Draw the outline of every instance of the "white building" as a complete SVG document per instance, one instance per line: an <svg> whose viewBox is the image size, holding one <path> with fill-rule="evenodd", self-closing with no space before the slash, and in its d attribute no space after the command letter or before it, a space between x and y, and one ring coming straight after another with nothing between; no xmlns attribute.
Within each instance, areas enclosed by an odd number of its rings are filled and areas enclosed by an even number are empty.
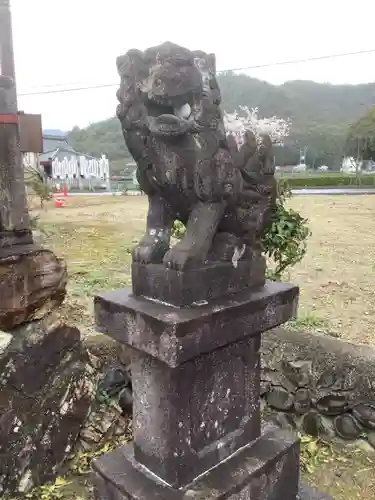
<svg viewBox="0 0 375 500"><path fill-rule="evenodd" d="M65 184L71 189L90 190L97 188L110 190L110 171L109 162L105 155L97 158L84 154L78 152L68 144L65 135L56 133L43 133L43 152L38 159L40 167L44 170L45 175L51 184L55 186Z"/></svg>
<svg viewBox="0 0 375 500"><path fill-rule="evenodd" d="M340 171L347 174L351 173L355 173L362 170L362 161L357 162L357 160L353 157L344 157L342 163L342 165Z"/></svg>

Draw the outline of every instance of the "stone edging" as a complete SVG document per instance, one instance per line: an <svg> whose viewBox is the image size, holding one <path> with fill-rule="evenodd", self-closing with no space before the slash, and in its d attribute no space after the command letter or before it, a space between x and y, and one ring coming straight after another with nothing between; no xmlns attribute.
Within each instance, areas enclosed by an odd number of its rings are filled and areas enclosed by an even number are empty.
<svg viewBox="0 0 375 500"><path fill-rule="evenodd" d="M375 349L348 343L335 338L301 331L292 331L280 328L268 332L263 335L261 389L263 413L276 412L276 421L283 427L293 427L328 440L338 437L347 441L366 439L371 446L375 448Z"/></svg>

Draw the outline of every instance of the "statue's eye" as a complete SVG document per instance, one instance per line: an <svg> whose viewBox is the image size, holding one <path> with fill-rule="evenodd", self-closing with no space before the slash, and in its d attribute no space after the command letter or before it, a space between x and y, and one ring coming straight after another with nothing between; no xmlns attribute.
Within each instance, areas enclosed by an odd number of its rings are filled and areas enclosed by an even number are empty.
<svg viewBox="0 0 375 500"><path fill-rule="evenodd" d="M156 78L154 81L155 86L160 87L162 83L161 79L160 78Z"/></svg>

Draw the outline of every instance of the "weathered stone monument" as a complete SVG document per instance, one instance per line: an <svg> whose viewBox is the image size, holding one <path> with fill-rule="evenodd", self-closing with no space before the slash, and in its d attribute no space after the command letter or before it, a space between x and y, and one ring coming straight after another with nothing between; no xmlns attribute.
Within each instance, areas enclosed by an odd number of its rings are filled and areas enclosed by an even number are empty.
<svg viewBox="0 0 375 500"><path fill-rule="evenodd" d="M146 233L133 252L132 291L124 289L96 296L95 304L97 327L130 349L134 402L133 413L134 441L93 462L96 498L102 500L149 499L211 499L294 500L298 498L322 498L299 488L299 441L293 434L270 427L262 428L260 414L260 346L262 333L288 320L296 313L299 287L265 280L265 261L261 251L260 238L269 224L276 195L272 149L270 137L259 138L249 131L239 149L233 137L226 137L220 106L220 93L216 79L215 57L200 51L192 52L169 42L142 52L133 49L116 61L121 79L118 113L127 145L138 165L138 181L149 200ZM172 226L175 218L186 224L186 234L180 242L170 248Z"/></svg>
<svg viewBox="0 0 375 500"><path fill-rule="evenodd" d="M66 264L49 251L34 244L28 211L19 141L19 132L9 0L0 0L0 57L2 73L0 77L0 497L27 492L33 487L56 477L64 461L71 452L90 410L94 395L94 376L88 362L88 356L80 341L80 331L64 324L54 310L64 299L67 280Z"/></svg>

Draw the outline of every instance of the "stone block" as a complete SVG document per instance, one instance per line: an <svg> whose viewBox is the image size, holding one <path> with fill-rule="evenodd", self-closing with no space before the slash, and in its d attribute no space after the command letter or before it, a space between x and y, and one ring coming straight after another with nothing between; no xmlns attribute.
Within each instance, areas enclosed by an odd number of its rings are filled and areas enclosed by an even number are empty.
<svg viewBox="0 0 375 500"><path fill-rule="evenodd" d="M12 248L12 252L14 250L13 246L16 245L28 246L33 244L33 235L31 230L27 229L22 231L0 231L0 253L8 249Z"/></svg>
<svg viewBox="0 0 375 500"><path fill-rule="evenodd" d="M249 338L202 355L190 360L175 368L170 368L158 360L142 353L134 351L131 367L134 399L133 410L134 432L134 450L135 458L167 482L176 487L185 484L226 458L239 448L260 436L259 385L259 337Z"/></svg>
<svg viewBox="0 0 375 500"><path fill-rule="evenodd" d="M297 310L299 289L295 286L282 283L267 281L263 288L256 290L249 290L199 306L182 308L174 307L133 295L128 288L104 293L95 297L95 312L97 328L102 332L121 343L127 345L158 359L171 367L175 367L190 359L250 336L254 336L279 325L294 317Z"/></svg>
<svg viewBox="0 0 375 500"><path fill-rule="evenodd" d="M245 446L226 460L182 488L174 488L163 481L137 462L131 445L126 445L94 461L93 466L94 474L93 478L95 490L95 500L117 500L140 499L181 500L185 499L210 500L296 500L299 487L299 440L287 432L267 429L258 440ZM300 496L300 500L306 500L310 497Z"/></svg>
<svg viewBox="0 0 375 500"><path fill-rule="evenodd" d="M178 306L188 306L194 303L213 300L236 293L248 288L252 289L264 286L266 265L263 257L259 256L249 260L239 261L236 268L231 262L217 262L184 271L179 271L167 268L162 264L144 264L137 262L132 263L132 287L134 295L147 297Z"/></svg>

